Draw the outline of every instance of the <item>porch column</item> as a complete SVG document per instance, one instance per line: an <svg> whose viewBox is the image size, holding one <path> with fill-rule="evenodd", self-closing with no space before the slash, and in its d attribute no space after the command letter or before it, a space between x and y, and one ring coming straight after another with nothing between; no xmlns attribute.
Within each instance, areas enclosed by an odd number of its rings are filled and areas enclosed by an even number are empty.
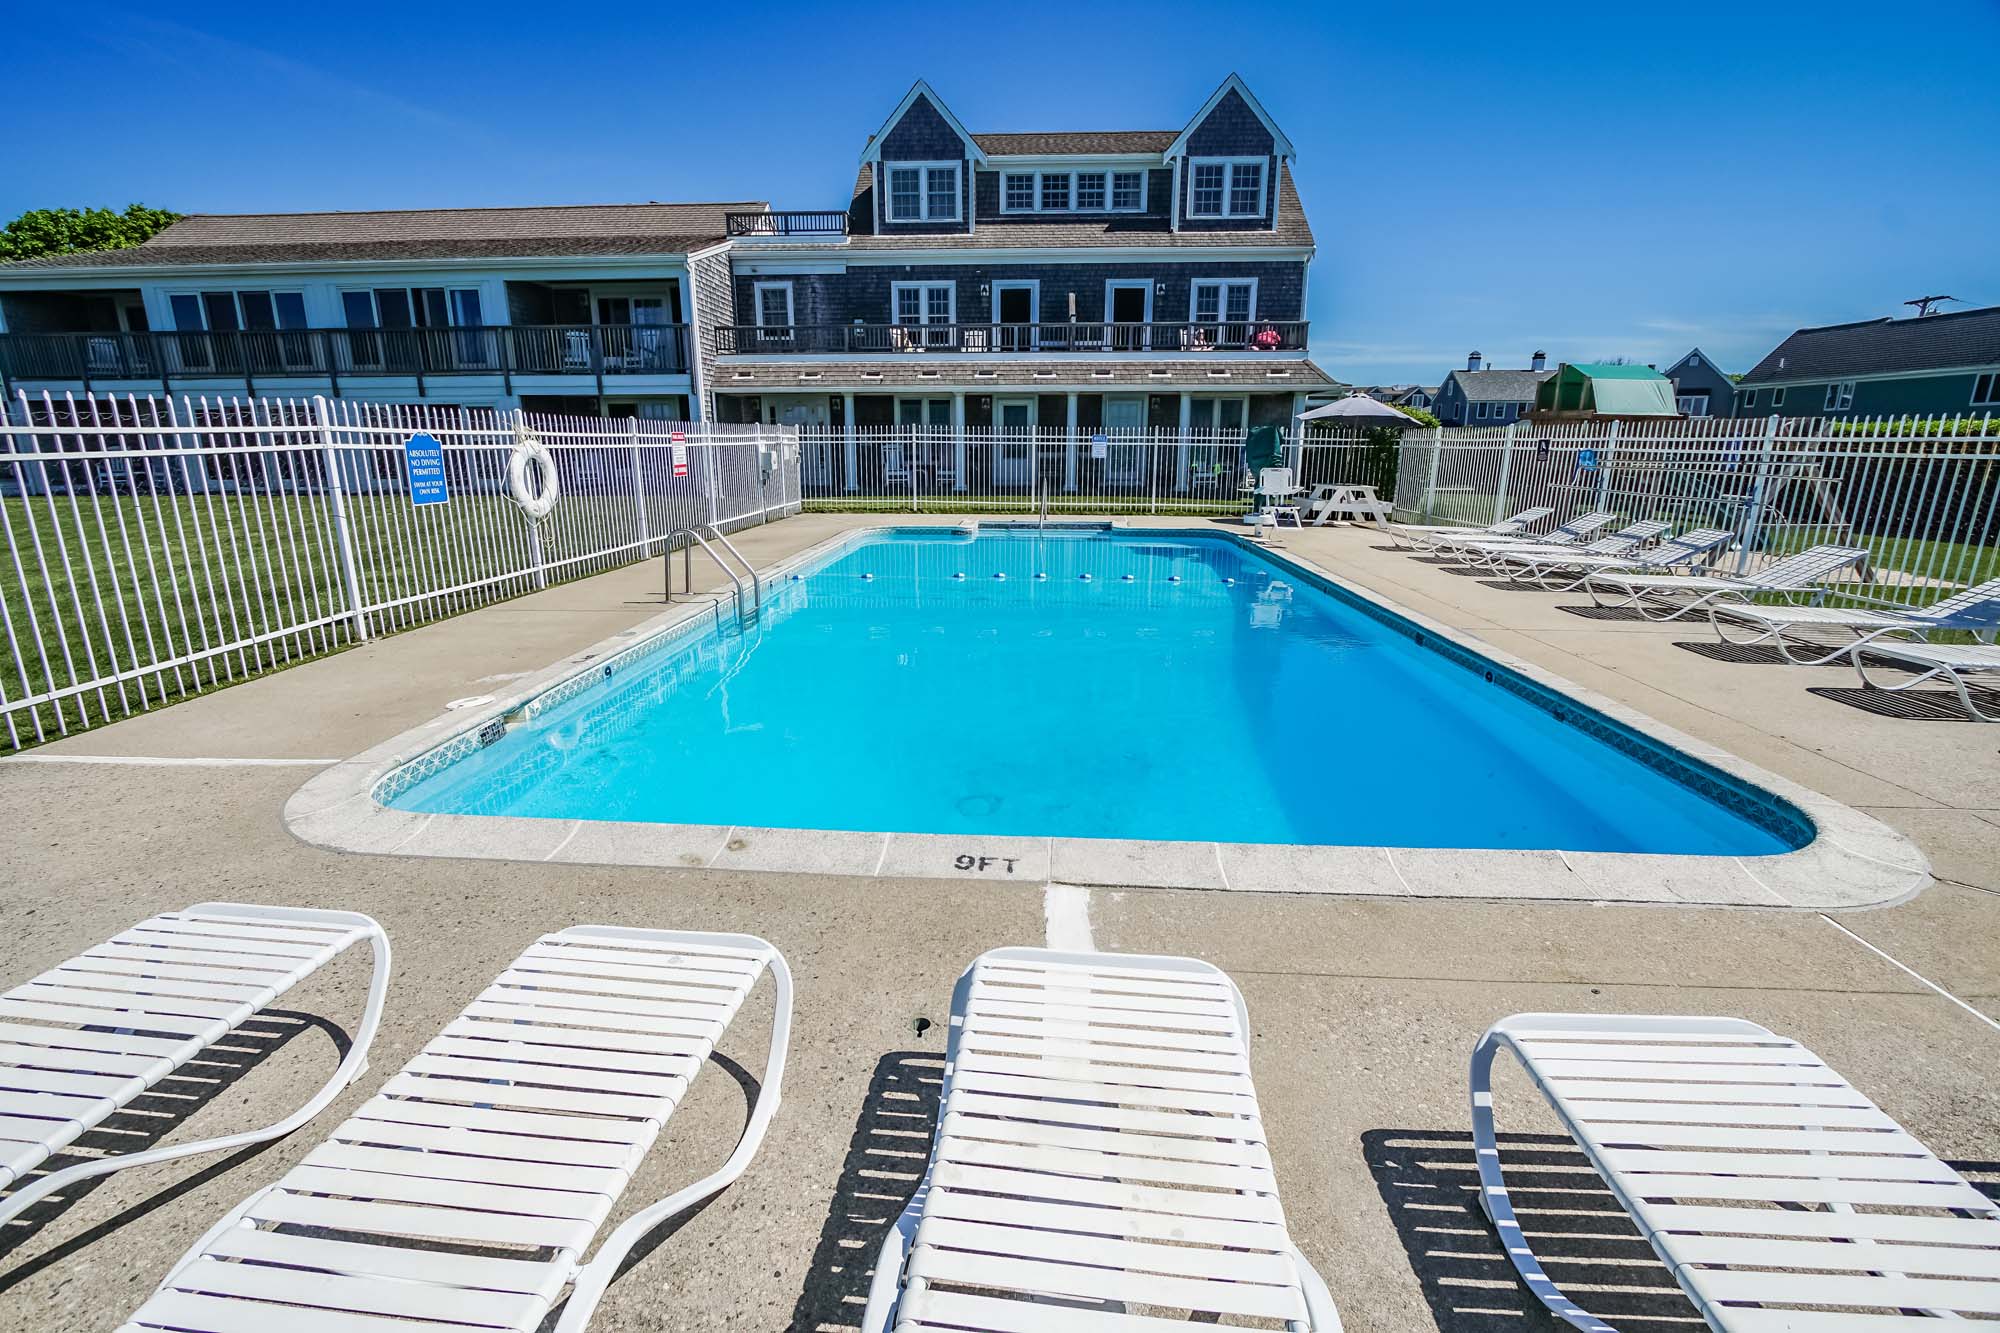
<svg viewBox="0 0 2000 1333"><path fill-rule="evenodd" d="M955 492L967 491L967 461L965 411L965 393L956 391L952 396L952 417L954 440Z"/></svg>
<svg viewBox="0 0 2000 1333"><path fill-rule="evenodd" d="M1293 393L1291 407L1292 418L1288 425L1288 432L1293 438L1293 476L1295 485L1304 485L1304 428L1298 417L1305 409L1306 396L1302 393Z"/></svg>
<svg viewBox="0 0 2000 1333"><path fill-rule="evenodd" d="M1183 494L1188 490L1191 420L1191 395L1185 391L1180 394L1179 411L1179 438L1176 451L1176 471L1175 492Z"/></svg>
<svg viewBox="0 0 2000 1333"><path fill-rule="evenodd" d="M858 453L855 412L855 394L851 391L845 391L841 394L843 406L843 458L845 489L849 494L858 491Z"/></svg>
<svg viewBox="0 0 2000 1333"><path fill-rule="evenodd" d="M1070 391L1066 397L1066 443L1064 479L1066 493L1074 493L1077 489L1077 468L1078 394Z"/></svg>

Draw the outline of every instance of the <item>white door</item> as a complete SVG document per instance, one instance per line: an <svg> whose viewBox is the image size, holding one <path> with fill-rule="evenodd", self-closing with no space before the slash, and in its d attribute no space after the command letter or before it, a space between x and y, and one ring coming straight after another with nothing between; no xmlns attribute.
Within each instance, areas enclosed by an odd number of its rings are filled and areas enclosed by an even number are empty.
<svg viewBox="0 0 2000 1333"><path fill-rule="evenodd" d="M1033 399L996 399L995 406L995 437L991 479L996 487L1027 487L1033 479L1035 404Z"/></svg>
<svg viewBox="0 0 2000 1333"><path fill-rule="evenodd" d="M1143 475L1144 445L1141 441L1145 431L1146 401L1139 397L1106 397L1103 410L1103 428L1109 437L1105 465L1105 479L1108 484L1123 486L1137 485Z"/></svg>

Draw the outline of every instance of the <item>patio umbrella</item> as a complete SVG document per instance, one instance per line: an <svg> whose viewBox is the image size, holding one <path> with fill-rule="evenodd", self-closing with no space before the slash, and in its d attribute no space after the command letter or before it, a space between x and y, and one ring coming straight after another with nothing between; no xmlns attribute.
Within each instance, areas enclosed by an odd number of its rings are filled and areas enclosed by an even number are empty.
<svg viewBox="0 0 2000 1333"><path fill-rule="evenodd" d="M1364 394L1354 393L1346 397L1299 414L1297 419L1301 421L1346 421L1376 424L1390 424L1406 427L1415 424L1412 418L1392 407Z"/></svg>

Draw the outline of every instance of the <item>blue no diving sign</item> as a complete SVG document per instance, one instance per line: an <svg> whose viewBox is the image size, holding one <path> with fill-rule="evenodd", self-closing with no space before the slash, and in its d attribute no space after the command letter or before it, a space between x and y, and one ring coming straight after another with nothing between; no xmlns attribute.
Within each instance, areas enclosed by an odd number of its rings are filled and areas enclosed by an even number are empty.
<svg viewBox="0 0 2000 1333"><path fill-rule="evenodd" d="M1577 463L1578 468L1583 471L1593 471L1597 469L1598 463L1598 455L1596 450L1591 448L1584 448L1579 451Z"/></svg>
<svg viewBox="0 0 2000 1333"><path fill-rule="evenodd" d="M412 436L405 445L406 468L412 505L443 504L449 499L443 449L440 442L427 434L418 433Z"/></svg>

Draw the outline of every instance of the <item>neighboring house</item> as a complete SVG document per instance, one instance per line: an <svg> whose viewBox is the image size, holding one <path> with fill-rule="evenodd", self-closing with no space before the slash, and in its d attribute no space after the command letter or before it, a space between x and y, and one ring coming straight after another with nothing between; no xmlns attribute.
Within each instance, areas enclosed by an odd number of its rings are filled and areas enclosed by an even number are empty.
<svg viewBox="0 0 2000 1333"><path fill-rule="evenodd" d="M1673 383L1652 366L1605 363L1564 363L1538 385L1534 416L1537 421L1590 419L1679 417Z"/></svg>
<svg viewBox="0 0 2000 1333"><path fill-rule="evenodd" d="M1430 410L1437 398L1437 389L1408 384L1367 387L1361 391L1385 404Z"/></svg>
<svg viewBox="0 0 2000 1333"><path fill-rule="evenodd" d="M1794 416L1971 415L2000 414L2000 306L1907 318L1891 318L1803 329L1794 332L1752 369L1736 387L1737 414Z"/></svg>
<svg viewBox="0 0 2000 1333"><path fill-rule="evenodd" d="M1178 130L972 133L926 83L916 83L866 143L847 208L820 213L777 213L732 246L728 263L736 319L718 332L712 385L717 419L819 426L846 447L808 451L807 467L851 488L872 481L871 451L851 447L854 429L926 425L957 436L983 430L1129 433L1160 428L1236 434L1253 425L1287 426L1309 392L1335 384L1306 357L1305 285L1314 243L1291 178L1292 144L1234 74ZM1076 448L1008 444L959 484L1022 485L1037 475L1074 483Z"/></svg>
<svg viewBox="0 0 2000 1333"><path fill-rule="evenodd" d="M1680 414L1690 417L1724 417L1734 415L1735 383L1699 349L1695 348L1670 366L1664 373L1674 386L1675 404Z"/></svg>
<svg viewBox="0 0 2000 1333"><path fill-rule="evenodd" d="M1465 369L1451 372L1437 390L1432 411L1444 425L1460 426L1503 425L1522 418L1533 410L1538 386L1554 372L1546 370L1546 354L1537 350L1527 370L1486 369L1480 352L1471 352Z"/></svg>
<svg viewBox="0 0 2000 1333"><path fill-rule="evenodd" d="M136 248L0 264L0 375L7 389L215 395L323 395L439 405L537 409L686 419L700 410L694 327L698 319L728 320L726 280L712 312L701 310L692 276L725 252L731 216L763 216L767 204L747 202L246 215L191 215Z"/></svg>

